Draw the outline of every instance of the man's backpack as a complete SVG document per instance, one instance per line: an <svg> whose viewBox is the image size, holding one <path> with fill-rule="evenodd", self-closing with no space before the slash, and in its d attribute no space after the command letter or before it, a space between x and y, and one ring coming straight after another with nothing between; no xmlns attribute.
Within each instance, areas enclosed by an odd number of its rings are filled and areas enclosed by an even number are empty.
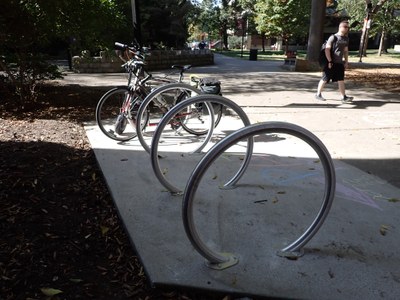
<svg viewBox="0 0 400 300"><path fill-rule="evenodd" d="M327 42L327 40L326 40L321 47L318 61L321 68L327 67L328 61L326 57L325 50ZM333 35L334 37L333 43L336 43L337 39L336 35ZM331 51L331 59L332 57L332 51L334 47L332 44Z"/></svg>

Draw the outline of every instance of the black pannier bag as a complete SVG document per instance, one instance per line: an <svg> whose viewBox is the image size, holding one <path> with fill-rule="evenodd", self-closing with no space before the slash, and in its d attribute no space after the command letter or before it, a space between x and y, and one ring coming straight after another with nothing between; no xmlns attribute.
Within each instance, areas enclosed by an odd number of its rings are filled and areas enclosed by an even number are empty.
<svg viewBox="0 0 400 300"><path fill-rule="evenodd" d="M199 82L199 87L202 92L206 94L212 94L221 95L221 85L220 81L214 78L210 77L204 77L206 78L201 78Z"/></svg>

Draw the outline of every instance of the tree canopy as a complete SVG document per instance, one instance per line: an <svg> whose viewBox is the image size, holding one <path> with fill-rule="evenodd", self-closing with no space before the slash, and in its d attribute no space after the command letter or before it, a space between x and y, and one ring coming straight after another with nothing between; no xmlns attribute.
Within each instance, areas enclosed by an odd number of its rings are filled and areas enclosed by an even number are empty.
<svg viewBox="0 0 400 300"><path fill-rule="evenodd" d="M75 48L97 49L103 45L109 44L115 38L114 33L124 31L126 27L126 16L123 12L122 2L102 0L55 0L51 1L43 0L9 0L2 5L0 12L0 26L2 30L0 34L0 70L5 73L0 74L3 78L2 82L10 82L14 85L16 94L20 96L20 100L35 100L35 90L36 82L48 78L53 78L59 75L56 68L47 62L46 56L51 51L55 44L61 44L60 48L73 50Z"/></svg>
<svg viewBox="0 0 400 300"><path fill-rule="evenodd" d="M306 37L309 25L309 19L311 7L310 1L306 0L258 0L255 5L255 12L256 16L255 21L257 24L257 28L258 32L263 33L268 37L282 37L282 39L286 41L293 36L302 37L300 36Z"/></svg>
<svg viewBox="0 0 400 300"><path fill-rule="evenodd" d="M165 0L161 1L157 0L148 0L144 1L140 1L140 11L141 27L142 43L154 47L171 47L181 49L185 45L189 35L188 31L189 23L193 15L193 4L188 0Z"/></svg>

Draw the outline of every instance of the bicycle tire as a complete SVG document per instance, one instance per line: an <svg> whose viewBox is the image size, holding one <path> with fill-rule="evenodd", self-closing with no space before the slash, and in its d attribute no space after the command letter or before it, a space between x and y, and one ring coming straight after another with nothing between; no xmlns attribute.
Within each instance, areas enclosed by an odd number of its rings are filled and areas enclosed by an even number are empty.
<svg viewBox="0 0 400 300"><path fill-rule="evenodd" d="M136 115L143 97L143 92L132 91L127 87L115 87L104 94L100 99L96 107L96 122L102 132L108 137L117 141L127 141L137 137L136 126ZM148 113L143 114L141 130L143 130L147 123L148 119Z"/></svg>
<svg viewBox="0 0 400 300"><path fill-rule="evenodd" d="M200 94L201 92L197 89L187 84L183 83L172 83L170 84L166 84L159 87L147 95L141 104L137 113L137 123L142 123L143 117L143 113L147 111L149 115L148 116L148 120L151 120L149 125L156 125L152 124L153 116L152 109L158 107L154 103L159 95L166 95L163 93L172 93L177 92L177 96L171 97L174 99L168 99L169 101L168 105L164 106L165 111L163 113L165 114L172 107L176 104L178 98L182 93L187 92L191 94ZM151 145L147 142L144 136L144 132L142 131L138 134L138 138L143 148L149 153ZM176 124L172 124L172 129L177 130L181 127L180 120L176 117ZM147 130L146 135L147 138L151 138L151 132ZM157 116L156 119L159 118L160 119L164 116ZM145 127L149 130L150 126Z"/></svg>
<svg viewBox="0 0 400 300"><path fill-rule="evenodd" d="M183 118L181 121L181 125L184 130L191 134L199 136L208 134L208 129L203 130L199 130L194 127L189 125L190 124L190 118ZM222 117L223 108L223 104L216 104L212 103L214 112L214 128L218 125ZM204 113L209 110L204 110L205 106L203 102L199 104L195 104L193 108L198 111L197 112L196 118L201 122L205 123L206 121L202 120L206 114ZM179 97L178 96L176 103L174 104L177 104L190 97L184 92L183 91Z"/></svg>

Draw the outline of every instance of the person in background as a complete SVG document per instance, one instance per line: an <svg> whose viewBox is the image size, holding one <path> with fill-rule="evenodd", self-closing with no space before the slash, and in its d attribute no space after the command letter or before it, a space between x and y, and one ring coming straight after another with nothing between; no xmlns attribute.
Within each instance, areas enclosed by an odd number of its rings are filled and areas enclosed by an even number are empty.
<svg viewBox="0 0 400 300"><path fill-rule="evenodd" d="M205 49L206 45L206 44L203 39L198 45L199 49Z"/></svg>
<svg viewBox="0 0 400 300"><path fill-rule="evenodd" d="M322 96L322 92L326 84L330 81L334 82L338 82L339 91L342 97L342 103L352 103L353 97L346 96L345 85L344 80L345 70L348 66L348 48L349 40L348 36L349 28L349 21L342 21L339 25L338 31L335 35L331 35L328 40L326 44L325 52L328 63L324 68L322 77L318 84L317 93L315 96L316 100L325 101L326 99Z"/></svg>

